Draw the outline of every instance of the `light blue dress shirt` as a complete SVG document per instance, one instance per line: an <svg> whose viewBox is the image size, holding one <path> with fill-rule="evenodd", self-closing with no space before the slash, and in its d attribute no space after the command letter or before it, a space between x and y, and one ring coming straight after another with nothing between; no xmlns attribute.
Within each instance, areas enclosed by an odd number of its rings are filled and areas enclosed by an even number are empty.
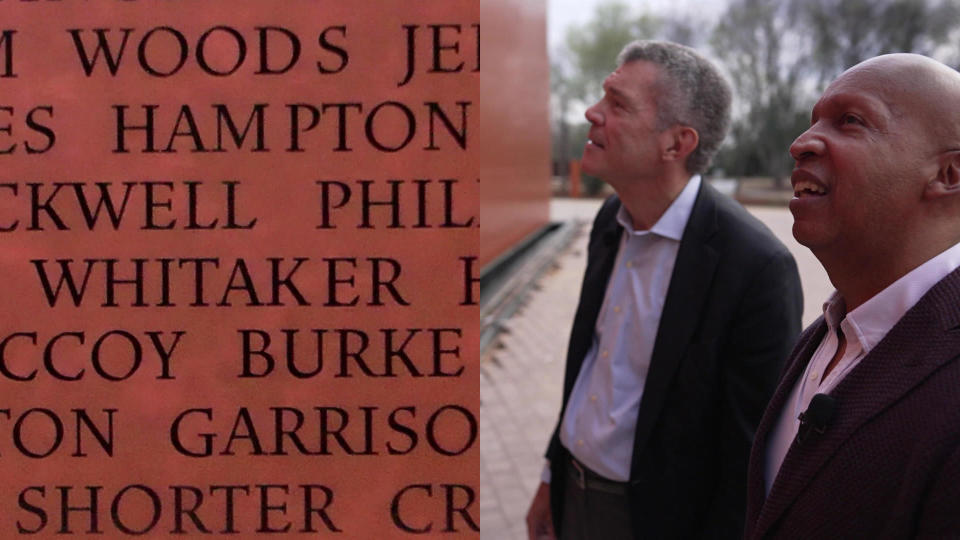
<svg viewBox="0 0 960 540"><path fill-rule="evenodd" d="M634 231L631 218L625 207L621 207L617 220L624 228L615 262L596 323L594 340L586 355L568 403L561 427L560 440L575 458L597 473L612 480L625 481L629 480L637 417L665 299L683 232L690 217L701 182L700 175L694 175L661 217L648 231Z"/></svg>

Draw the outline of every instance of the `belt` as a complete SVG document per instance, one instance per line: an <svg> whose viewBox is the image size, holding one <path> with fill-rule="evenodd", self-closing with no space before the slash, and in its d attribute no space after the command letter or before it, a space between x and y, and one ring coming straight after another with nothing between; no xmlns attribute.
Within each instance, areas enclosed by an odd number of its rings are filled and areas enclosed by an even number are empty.
<svg viewBox="0 0 960 540"><path fill-rule="evenodd" d="M567 474L581 490L592 490L617 495L626 495L628 492L628 483L615 481L605 478L594 472L570 455L567 468Z"/></svg>

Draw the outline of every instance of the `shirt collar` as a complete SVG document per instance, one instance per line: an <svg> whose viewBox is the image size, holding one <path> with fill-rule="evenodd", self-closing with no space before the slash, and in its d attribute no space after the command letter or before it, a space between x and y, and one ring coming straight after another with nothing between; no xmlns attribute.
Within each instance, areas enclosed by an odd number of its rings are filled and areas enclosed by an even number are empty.
<svg viewBox="0 0 960 540"><path fill-rule="evenodd" d="M846 318L864 349L864 353L869 353L885 336L910 308L914 306L926 292L950 273L960 266L960 242L910 271L852 311L846 314ZM835 328L843 318L846 308L843 298L835 291L824 305L824 317L830 327Z"/></svg>
<svg viewBox="0 0 960 540"><path fill-rule="evenodd" d="M625 206L621 205L620 209L617 215L617 220L624 228L628 235L645 235L651 233L677 241L682 239L683 233L692 211L702 181L699 174L695 174L689 180L684 188L654 225L648 230L638 231L634 229L631 217Z"/></svg>

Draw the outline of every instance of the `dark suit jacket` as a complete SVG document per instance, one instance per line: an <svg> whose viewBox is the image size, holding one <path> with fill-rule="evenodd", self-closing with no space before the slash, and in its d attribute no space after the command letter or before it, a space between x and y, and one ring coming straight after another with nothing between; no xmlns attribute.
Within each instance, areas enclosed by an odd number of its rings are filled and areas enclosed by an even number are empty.
<svg viewBox="0 0 960 540"><path fill-rule="evenodd" d="M822 435L791 445L768 497L764 496L764 458L768 437L795 382L805 368L827 329L822 317L802 334L782 380L760 425L751 455L746 538L755 538L960 538L960 333L960 271L955 271L932 288L890 331L831 392L836 401L832 422Z"/></svg>
<svg viewBox="0 0 960 540"><path fill-rule="evenodd" d="M802 293L795 262L785 247L762 224L734 202L703 183L680 244L638 413L629 492L638 537L650 538L737 537L742 533L749 448L757 425L800 328ZM600 209L591 232L587 266L568 351L561 418L585 356L593 339L596 320L619 245L621 229L615 218L621 203L613 196ZM546 454L552 466L551 503L556 530L560 529L566 450L559 441L559 423Z"/></svg>

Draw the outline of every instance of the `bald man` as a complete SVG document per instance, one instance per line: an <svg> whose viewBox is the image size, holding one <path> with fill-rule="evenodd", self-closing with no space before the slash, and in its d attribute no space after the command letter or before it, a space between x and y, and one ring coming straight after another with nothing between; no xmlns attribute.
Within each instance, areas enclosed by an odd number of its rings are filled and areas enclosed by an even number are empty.
<svg viewBox="0 0 960 540"><path fill-rule="evenodd" d="M749 471L746 538L960 538L960 271L960 73L920 55L894 54L870 59L846 71L829 86L812 111L811 126L789 147L796 164L792 174L794 237L820 260L837 291L824 303L824 315L803 332L787 364L787 370L761 421L752 449Z"/></svg>

